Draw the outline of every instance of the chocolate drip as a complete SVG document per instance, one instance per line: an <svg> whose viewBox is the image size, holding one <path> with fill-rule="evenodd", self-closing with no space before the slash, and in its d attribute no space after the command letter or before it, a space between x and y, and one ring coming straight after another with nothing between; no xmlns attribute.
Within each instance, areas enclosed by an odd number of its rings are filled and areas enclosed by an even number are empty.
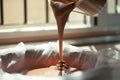
<svg viewBox="0 0 120 80"><path fill-rule="evenodd" d="M59 45L59 61L57 65L57 69L60 70L61 73L63 69L64 71L69 70L69 66L64 62L63 55L63 40L64 28L66 23L69 16L69 15L74 8L75 6L75 2L66 3L66 4L61 2L55 1L51 1L51 4L55 18L57 23L58 31ZM62 73L61 74L62 76Z"/></svg>
<svg viewBox="0 0 120 80"><path fill-rule="evenodd" d="M64 28L70 13L74 8L75 6L75 2L71 2L66 4L59 2L55 1L51 1L51 4L54 14L57 24L58 30L59 43L59 47L60 51L59 49L60 53L59 51L60 55L60 61L63 61L63 55L62 50L63 52L62 45L63 38Z"/></svg>

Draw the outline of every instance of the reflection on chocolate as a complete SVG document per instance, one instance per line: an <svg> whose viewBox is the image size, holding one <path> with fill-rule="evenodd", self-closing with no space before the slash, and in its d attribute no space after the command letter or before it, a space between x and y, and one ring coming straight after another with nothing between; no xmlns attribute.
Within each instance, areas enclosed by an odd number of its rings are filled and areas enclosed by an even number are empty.
<svg viewBox="0 0 120 80"><path fill-rule="evenodd" d="M73 2L77 2L79 0L52 0L53 2L57 1L55 2L61 2L65 4L68 3Z"/></svg>
<svg viewBox="0 0 120 80"><path fill-rule="evenodd" d="M69 71L70 68L68 64L64 61L58 61L57 68L58 70L63 71L61 70L68 71Z"/></svg>

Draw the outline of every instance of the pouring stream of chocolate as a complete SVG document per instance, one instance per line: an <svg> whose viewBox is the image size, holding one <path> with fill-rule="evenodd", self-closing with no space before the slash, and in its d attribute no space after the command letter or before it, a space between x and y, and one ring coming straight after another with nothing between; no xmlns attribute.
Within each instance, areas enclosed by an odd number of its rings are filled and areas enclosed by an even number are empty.
<svg viewBox="0 0 120 80"><path fill-rule="evenodd" d="M75 2L72 2L64 4L64 3L56 1L51 1L51 6L53 10L54 15L57 23L58 31L59 45L59 55L60 53L59 58L60 62L64 62L63 55L63 40L64 28L66 23L69 16L69 15L74 8L75 6ZM63 64L64 66L64 63Z"/></svg>

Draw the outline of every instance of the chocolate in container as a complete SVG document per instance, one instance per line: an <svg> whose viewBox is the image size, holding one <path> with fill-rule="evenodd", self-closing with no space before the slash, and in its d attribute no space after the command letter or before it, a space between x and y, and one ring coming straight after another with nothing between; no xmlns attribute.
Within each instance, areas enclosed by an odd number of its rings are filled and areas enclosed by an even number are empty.
<svg viewBox="0 0 120 80"><path fill-rule="evenodd" d="M86 12L84 13L91 16L96 14L100 12L104 6L104 5L106 2L106 0L78 0L76 4L76 8L77 7L83 11Z"/></svg>
<svg viewBox="0 0 120 80"><path fill-rule="evenodd" d="M54 1L58 1L63 3L76 2L76 3L75 7L83 11L84 13L85 14L91 16L92 16L99 13L102 9L104 6L106 2L106 0L51 0Z"/></svg>

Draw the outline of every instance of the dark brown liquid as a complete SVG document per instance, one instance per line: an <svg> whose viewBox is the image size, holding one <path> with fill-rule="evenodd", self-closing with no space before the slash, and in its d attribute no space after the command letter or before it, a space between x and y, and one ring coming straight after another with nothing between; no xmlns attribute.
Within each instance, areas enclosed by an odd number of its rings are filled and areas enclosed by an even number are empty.
<svg viewBox="0 0 120 80"><path fill-rule="evenodd" d="M75 2L64 3L52 0L51 1L51 6L53 10L54 15L57 23L58 31L59 45L59 51L60 57L60 61L64 61L63 56L63 51L62 53L63 49L63 40L64 28L66 23L69 16L69 15L74 8L75 6Z"/></svg>

